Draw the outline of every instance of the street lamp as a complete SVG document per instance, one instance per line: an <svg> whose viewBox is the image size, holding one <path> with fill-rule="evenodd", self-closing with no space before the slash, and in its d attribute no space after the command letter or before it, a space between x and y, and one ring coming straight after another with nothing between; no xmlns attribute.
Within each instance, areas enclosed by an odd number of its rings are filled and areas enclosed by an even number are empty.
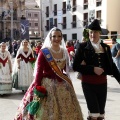
<svg viewBox="0 0 120 120"><path fill-rule="evenodd" d="M10 7L11 11L10 9L11 13L11 41L13 41L13 1L10 1L9 3Z"/></svg>
<svg viewBox="0 0 120 120"><path fill-rule="evenodd" d="M43 12L42 14L43 10L43 1L41 0L40 1L38 5L40 6L40 36L42 41L43 39L43 24L42 26L43 18Z"/></svg>

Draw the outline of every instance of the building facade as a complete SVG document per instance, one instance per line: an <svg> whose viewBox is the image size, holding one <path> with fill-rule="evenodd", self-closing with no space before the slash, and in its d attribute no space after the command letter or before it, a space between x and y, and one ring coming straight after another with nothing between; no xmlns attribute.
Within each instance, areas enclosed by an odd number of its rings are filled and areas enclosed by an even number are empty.
<svg viewBox="0 0 120 120"><path fill-rule="evenodd" d="M40 6L41 4L42 18L42 25L43 35L45 38L47 34L50 29L55 26L61 29L63 33L63 36L65 40L80 40L82 38L83 24L83 10L81 6L82 2L81 0L74 0L69 2L69 0L58 0L60 1L54 0L42 0Z"/></svg>
<svg viewBox="0 0 120 120"><path fill-rule="evenodd" d="M0 0L0 40L7 41L11 39L16 39L16 40L20 39L20 23L21 17L25 15L25 1L23 0ZM12 30L12 35L11 33ZM12 19L11 17L12 15Z"/></svg>
<svg viewBox="0 0 120 120"><path fill-rule="evenodd" d="M25 10L26 18L29 22L29 35L30 39L41 39L41 18L40 9L36 1L34 0L26 0L25 4L26 8Z"/></svg>
<svg viewBox="0 0 120 120"><path fill-rule="evenodd" d="M40 3L42 18L42 23L43 37L46 37L47 34L50 29L55 26L61 29L63 33L63 36L65 40L80 40L81 42L82 37L82 33L83 29L89 25L92 21L94 19L99 19L100 23L102 28L107 29L108 29L110 37L112 35L119 34L120 32L120 26L119 28L120 20L119 12L120 6L120 1L118 0L58 0L40 0L41 5Z"/></svg>

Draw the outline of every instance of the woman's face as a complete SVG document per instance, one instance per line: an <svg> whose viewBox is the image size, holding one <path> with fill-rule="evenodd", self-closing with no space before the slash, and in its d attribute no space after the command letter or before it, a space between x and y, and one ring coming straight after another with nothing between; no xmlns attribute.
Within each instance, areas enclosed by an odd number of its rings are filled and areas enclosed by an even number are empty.
<svg viewBox="0 0 120 120"><path fill-rule="evenodd" d="M24 45L22 46L28 46L28 41L26 40L24 40L22 44Z"/></svg>
<svg viewBox="0 0 120 120"><path fill-rule="evenodd" d="M4 43L0 45L2 46L1 47L2 51L5 51L6 47L6 44Z"/></svg>
<svg viewBox="0 0 120 120"><path fill-rule="evenodd" d="M52 31L51 36L51 44L54 46L59 46L61 44L62 36L61 32L59 31Z"/></svg>
<svg viewBox="0 0 120 120"><path fill-rule="evenodd" d="M100 31L93 30L89 30L89 37L92 42L97 43L99 41L100 37Z"/></svg>

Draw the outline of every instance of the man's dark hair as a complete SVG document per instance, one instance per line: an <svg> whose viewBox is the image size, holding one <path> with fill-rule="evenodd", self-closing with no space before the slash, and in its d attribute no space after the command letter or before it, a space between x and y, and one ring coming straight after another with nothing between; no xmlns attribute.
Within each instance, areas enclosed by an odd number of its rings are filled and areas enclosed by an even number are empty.
<svg viewBox="0 0 120 120"><path fill-rule="evenodd" d="M114 37L113 36L112 41L115 41L116 43L116 38Z"/></svg>

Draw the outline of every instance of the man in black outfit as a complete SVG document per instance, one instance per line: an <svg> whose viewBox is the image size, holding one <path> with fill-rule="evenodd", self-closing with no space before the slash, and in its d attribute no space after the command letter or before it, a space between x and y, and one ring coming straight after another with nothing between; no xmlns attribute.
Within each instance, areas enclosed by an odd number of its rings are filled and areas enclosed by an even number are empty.
<svg viewBox="0 0 120 120"><path fill-rule="evenodd" d="M101 42L100 38L101 28L97 19L96 19L88 26L89 30L89 40L86 42L80 43L75 55L75 57L73 63L73 70L81 73L82 75L82 87L83 91L86 101L88 109L89 115L87 119L90 120L104 120L105 112L105 108L107 96L107 75L113 75L120 84L120 74L114 62L113 61L111 53L110 46Z"/></svg>

